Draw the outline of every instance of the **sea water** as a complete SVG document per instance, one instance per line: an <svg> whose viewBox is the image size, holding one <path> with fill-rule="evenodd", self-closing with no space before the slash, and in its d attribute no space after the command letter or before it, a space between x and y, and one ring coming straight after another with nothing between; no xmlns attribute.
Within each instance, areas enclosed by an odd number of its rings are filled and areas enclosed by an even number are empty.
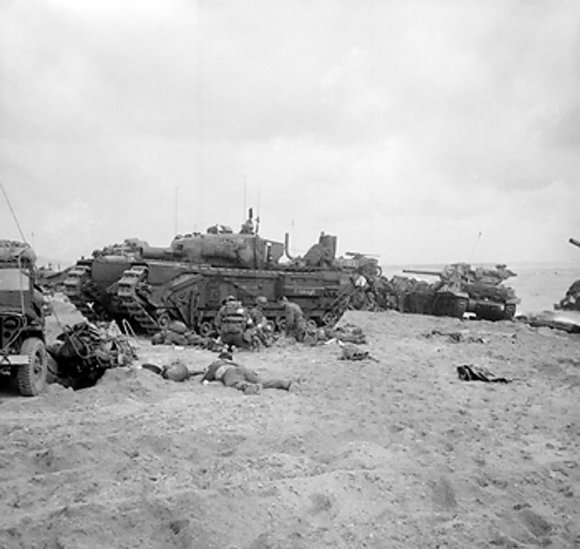
<svg viewBox="0 0 580 549"><path fill-rule="evenodd" d="M521 300L517 307L517 315L528 315L545 310L553 310L553 306L563 298L567 290L575 280L580 280L580 262L576 263L518 263L508 264L508 268L518 275L508 279L502 284L511 287L515 290L517 297ZM438 265L388 265L383 267L383 273L388 279L394 275L407 276L429 281L434 281L437 277L407 274L402 272L403 269L415 269L440 271L445 265ZM476 267L480 266L493 269L494 265L472 265Z"/></svg>

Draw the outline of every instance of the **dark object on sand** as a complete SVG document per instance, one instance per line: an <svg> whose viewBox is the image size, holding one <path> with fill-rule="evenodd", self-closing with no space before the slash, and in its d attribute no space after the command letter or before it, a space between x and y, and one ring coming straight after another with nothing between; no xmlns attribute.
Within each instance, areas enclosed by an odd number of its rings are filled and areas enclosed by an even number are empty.
<svg viewBox="0 0 580 549"><path fill-rule="evenodd" d="M508 383L513 380L502 377L497 377L488 370L482 368L469 365L462 365L457 367L458 378L464 381L478 381L489 382Z"/></svg>

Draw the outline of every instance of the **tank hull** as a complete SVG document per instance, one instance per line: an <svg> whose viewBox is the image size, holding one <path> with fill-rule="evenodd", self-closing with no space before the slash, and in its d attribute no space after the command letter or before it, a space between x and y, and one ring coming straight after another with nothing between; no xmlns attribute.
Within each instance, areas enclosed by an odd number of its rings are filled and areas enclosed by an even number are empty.
<svg viewBox="0 0 580 549"><path fill-rule="evenodd" d="M119 281L117 293L123 314L128 316L136 329L151 334L175 320L183 322L191 329L205 336L213 331L214 319L226 296L233 295L248 308L253 307L258 296L264 296L269 300L264 311L267 318L279 327L283 324L284 310L278 302L283 296L300 305L307 319L319 325L334 323L348 306L348 298L353 289L352 276L344 271L276 269L269 270L235 269L159 261L134 263Z"/></svg>

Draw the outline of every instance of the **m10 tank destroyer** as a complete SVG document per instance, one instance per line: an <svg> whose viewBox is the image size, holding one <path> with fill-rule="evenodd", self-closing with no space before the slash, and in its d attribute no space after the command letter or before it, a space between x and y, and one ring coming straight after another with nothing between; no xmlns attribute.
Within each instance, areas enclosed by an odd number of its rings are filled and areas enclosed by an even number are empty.
<svg viewBox="0 0 580 549"><path fill-rule="evenodd" d="M87 259L82 258L68 271L63 281L64 293L86 318L92 321L118 318L123 316L119 306L115 285L124 273L140 256L142 247L147 245L143 240L133 239L125 239L123 243L110 245L98 250L93 251L92 257Z"/></svg>
<svg viewBox="0 0 580 549"><path fill-rule="evenodd" d="M566 293L563 299L559 303L554 305L555 310L573 310L580 311L580 280L576 280L569 288ZM580 241L575 239L571 237L568 242L575 246L580 248Z"/></svg>
<svg viewBox="0 0 580 549"><path fill-rule="evenodd" d="M135 261L119 281L117 292L122 310L136 327L147 333L153 333L173 320L179 320L203 335L208 335L214 331L214 319L226 295L235 295L245 306L252 307L257 296L264 296L269 300L265 310L266 317L280 327L283 321L283 307L278 301L283 296L299 304L310 321L318 325L334 323L347 307L349 297L355 288L354 280L362 271L369 272L374 260L375 272L378 268L377 260L363 256L341 260L336 259L337 237L321 233L318 243L312 246L303 257L292 258L286 263L280 262L288 246L288 237L284 243L265 239L248 230L237 233L210 228L206 234L196 234L176 237L168 248L142 247L140 261Z"/></svg>
<svg viewBox="0 0 580 549"><path fill-rule="evenodd" d="M47 379L47 366L48 356L46 351L44 331L45 297L41 289L36 283L35 261L36 256L28 244L9 240L0 240L0 372L9 374L15 379L19 392L25 396L36 396L43 390Z"/></svg>
<svg viewBox="0 0 580 549"><path fill-rule="evenodd" d="M514 317L518 300L513 289L502 284L507 279L516 275L504 265L497 265L495 269L491 269L480 267L475 268L465 262L447 265L442 271L420 270L407 269L402 272L408 273L432 276L438 276L440 280L426 288L421 288L422 295L421 306L422 310L412 310L408 312L419 312L441 316L449 316L462 318L465 313L473 313L477 318L489 320L509 320ZM417 300L417 292L413 290L408 292L406 297L411 304Z"/></svg>

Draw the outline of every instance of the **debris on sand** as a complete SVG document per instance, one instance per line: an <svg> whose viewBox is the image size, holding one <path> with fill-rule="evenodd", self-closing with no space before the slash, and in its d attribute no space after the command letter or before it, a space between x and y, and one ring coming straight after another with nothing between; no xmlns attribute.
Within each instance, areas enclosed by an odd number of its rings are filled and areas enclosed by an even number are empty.
<svg viewBox="0 0 580 549"><path fill-rule="evenodd" d="M462 365L457 367L458 378L464 381L477 381L490 382L509 383L514 380L503 377L498 377L485 368L472 366L473 365Z"/></svg>
<svg viewBox="0 0 580 549"><path fill-rule="evenodd" d="M343 360L358 361L362 360L369 359L373 361L378 362L378 360L371 356L369 352L361 349L353 344L347 343L343 343L339 340L339 344L342 350L342 356L338 359Z"/></svg>
<svg viewBox="0 0 580 549"><path fill-rule="evenodd" d="M66 326L61 334L57 337L57 341L47 349L53 361L51 372L57 382L67 387L78 389L92 386L102 377L106 370L120 366L128 366L136 357L136 351L127 337L123 335L114 321L103 328L85 321L76 324L72 327Z"/></svg>

